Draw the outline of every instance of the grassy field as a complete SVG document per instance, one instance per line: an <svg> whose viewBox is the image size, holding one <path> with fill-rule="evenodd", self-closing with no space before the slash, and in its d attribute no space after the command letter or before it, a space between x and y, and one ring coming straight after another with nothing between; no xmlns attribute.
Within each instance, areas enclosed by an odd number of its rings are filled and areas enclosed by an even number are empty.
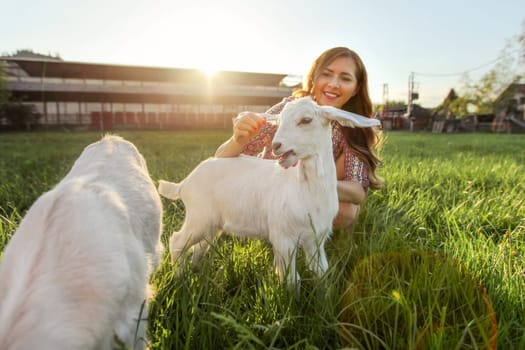
<svg viewBox="0 0 525 350"><path fill-rule="evenodd" d="M300 296L293 295L280 285L273 272L271 250L265 242L222 238L216 242L197 272L186 266L182 278L175 278L167 255L152 279L157 291L149 313L151 349L336 349L345 347L363 349L484 349L488 348L525 349L525 139L524 135L388 133L382 154L384 163L380 171L387 181L385 189L371 193L354 232L336 231L327 245L330 267L325 277L318 281L306 268L300 254L298 267L302 277ZM67 172L84 147L101 136L95 133L0 134L0 252L4 248L28 208L39 195L53 187ZM189 132L123 132L119 134L134 143L145 156L153 179L181 180L202 160L212 155L217 146L230 135L228 131L193 131ZM184 208L181 203L164 200L164 242L183 222Z"/></svg>

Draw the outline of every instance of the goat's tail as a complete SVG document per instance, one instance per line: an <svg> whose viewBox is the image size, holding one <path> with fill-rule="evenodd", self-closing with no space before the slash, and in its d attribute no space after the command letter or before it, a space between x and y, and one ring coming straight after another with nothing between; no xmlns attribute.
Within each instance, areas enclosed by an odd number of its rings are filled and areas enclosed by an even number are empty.
<svg viewBox="0 0 525 350"><path fill-rule="evenodd" d="M175 200L180 198L180 184L162 180L159 180L158 190L159 194L169 199Z"/></svg>

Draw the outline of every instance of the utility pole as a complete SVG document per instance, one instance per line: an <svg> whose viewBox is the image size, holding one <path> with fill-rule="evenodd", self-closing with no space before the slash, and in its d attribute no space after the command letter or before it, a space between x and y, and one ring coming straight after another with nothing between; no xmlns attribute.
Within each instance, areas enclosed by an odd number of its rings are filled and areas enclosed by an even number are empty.
<svg viewBox="0 0 525 350"><path fill-rule="evenodd" d="M385 107L388 103L389 85L386 83L384 83L383 86L383 104Z"/></svg>
<svg viewBox="0 0 525 350"><path fill-rule="evenodd" d="M408 95L407 110L406 114L407 118L410 118L412 112L412 108L414 95L414 72L410 72L408 82Z"/></svg>
<svg viewBox="0 0 525 350"><path fill-rule="evenodd" d="M387 111L388 102L389 86L387 83L384 83L383 86L383 105L382 114L384 115Z"/></svg>
<svg viewBox="0 0 525 350"><path fill-rule="evenodd" d="M415 118L412 116L413 106L413 101L418 99L419 98L419 94L418 93L413 90L415 90L414 85L415 85L414 81L414 77L415 73L414 72L410 72L409 76L408 85L408 96L407 111L405 115L408 120L409 118L410 124L410 130L413 131Z"/></svg>

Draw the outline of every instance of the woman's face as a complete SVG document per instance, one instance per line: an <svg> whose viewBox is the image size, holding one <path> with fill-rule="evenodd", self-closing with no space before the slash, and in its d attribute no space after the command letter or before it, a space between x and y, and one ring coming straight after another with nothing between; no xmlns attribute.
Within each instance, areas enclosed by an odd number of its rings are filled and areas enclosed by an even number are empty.
<svg viewBox="0 0 525 350"><path fill-rule="evenodd" d="M358 92L357 67L353 59L349 57L339 57L332 62L318 73L318 75L313 84L312 98L320 105L325 105L340 108L352 97Z"/></svg>

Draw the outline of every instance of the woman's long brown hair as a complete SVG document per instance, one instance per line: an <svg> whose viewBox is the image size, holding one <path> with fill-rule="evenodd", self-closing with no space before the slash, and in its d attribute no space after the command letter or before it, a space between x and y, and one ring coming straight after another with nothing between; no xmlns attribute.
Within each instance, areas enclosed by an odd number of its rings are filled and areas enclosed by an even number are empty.
<svg viewBox="0 0 525 350"><path fill-rule="evenodd" d="M325 51L315 60L304 79L302 89L294 92L294 96L309 96L313 90L314 83L322 71L336 59L342 57L347 57L353 59L357 67L356 76L358 83L358 92L343 105L342 109L351 112L356 113L371 118L373 110L372 104L368 90L368 77L366 69L359 55L353 51L345 47L336 47ZM368 168L369 172L370 188L375 189L381 188L385 181L375 173L381 162L378 155L381 145L382 139L382 135L379 130L372 128L360 128L342 127L343 133L348 144L352 150L365 164Z"/></svg>

